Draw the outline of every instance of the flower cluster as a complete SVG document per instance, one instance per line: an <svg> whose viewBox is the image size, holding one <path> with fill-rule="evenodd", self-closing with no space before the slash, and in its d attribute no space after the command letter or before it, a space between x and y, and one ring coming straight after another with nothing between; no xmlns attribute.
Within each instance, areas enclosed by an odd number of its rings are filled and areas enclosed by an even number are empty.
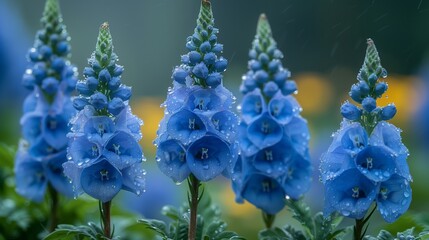
<svg viewBox="0 0 429 240"><path fill-rule="evenodd" d="M223 46L217 42L218 29L214 28L214 22L210 2L203 0L194 34L188 38L186 47L190 52L181 58L182 64L174 69L172 76L173 82L173 88L169 90L167 98L164 104L165 110L165 115L160 125L155 143L158 147L156 155L158 165L161 171L176 182L181 182L191 174L201 181L209 181L222 173L228 177L237 158L238 146L236 139L236 132L238 121L236 115L229 110L234 101L234 97L222 84L222 73L226 70L227 60L216 55L222 51Z"/></svg>
<svg viewBox="0 0 429 240"><path fill-rule="evenodd" d="M23 103L23 114L21 121L23 138L20 142L16 158L15 167L17 192L27 198L34 201L42 201L48 183L57 191L67 196L72 196L72 188L63 173L62 164L67 161L66 152L68 140L66 136L70 129L68 123L75 113L71 99L71 93L75 87L77 80L77 69L69 63L70 51L69 36L63 23L57 0L47 0L41 21L44 29L37 31L34 47L30 49L28 57L30 64L23 77L23 85L31 91Z"/></svg>
<svg viewBox="0 0 429 240"><path fill-rule="evenodd" d="M142 121L131 113L131 109L127 102L131 96L131 88L121 83L121 75L123 71L123 67L116 64L117 56L113 51L113 46L108 24L105 23L101 25L95 51L88 62L90 66L84 69L85 80L78 82L76 88L80 95L74 99L73 105L79 112L71 121L73 131L69 134L70 142L68 150L69 161L63 164L65 174L71 179L76 196L84 192L93 197L103 202L108 202L122 189L139 194L144 190L144 170L140 167L143 160L143 153L138 142L141 138L140 128Z"/></svg>
<svg viewBox="0 0 429 240"><path fill-rule="evenodd" d="M325 186L325 215L338 211L341 215L357 219L362 219L374 201L375 201L382 216L387 222L393 222L408 209L411 201L411 190L410 185L411 177L406 160L409 154L407 149L401 141L400 130L386 121L392 118L397 111L393 104L383 107L377 107L376 101L387 89L387 83L378 81L380 77L386 77L386 71L381 67L379 55L372 40L368 39L368 45L364 63L357 77L359 82L351 87L350 95L353 100L361 104L362 108L356 106L348 102L344 103L341 108L341 112L344 118L341 128L333 136L333 141L327 152L323 155L320 168L322 181Z"/></svg>
<svg viewBox="0 0 429 240"><path fill-rule="evenodd" d="M236 166L233 178L233 187L237 196L236 201L241 203L245 199L268 214L277 214L285 205L284 199L288 197L296 199L309 189L311 180L311 166L308 149L309 133L306 121L300 115L301 108L296 100L291 94L297 91L295 81L288 79L291 73L283 68L280 60L283 56L273 39L270 26L264 14L259 18L256 36L249 54L249 71L245 74L240 88L244 96L240 107L242 120L239 129L239 137L241 153L241 157Z"/></svg>

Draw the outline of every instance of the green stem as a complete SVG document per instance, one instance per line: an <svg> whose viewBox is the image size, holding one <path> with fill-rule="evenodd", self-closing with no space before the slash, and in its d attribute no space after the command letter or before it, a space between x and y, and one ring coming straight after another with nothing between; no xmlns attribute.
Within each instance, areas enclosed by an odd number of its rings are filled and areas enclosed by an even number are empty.
<svg viewBox="0 0 429 240"><path fill-rule="evenodd" d="M366 233L369 225L364 226L367 223L377 207L377 205L376 203L374 207L372 210L366 218L358 219L356 219L356 220L353 233L354 235L354 240L362 240Z"/></svg>
<svg viewBox="0 0 429 240"><path fill-rule="evenodd" d="M100 211L102 222L102 227L104 232L104 236L108 239L111 239L111 222L110 215L111 201L107 201L109 202L105 202L101 203L101 213Z"/></svg>
<svg viewBox="0 0 429 240"><path fill-rule="evenodd" d="M59 196L57 191L49 184L48 187L48 189L50 197L50 219L49 230L50 232L54 231L58 224L58 200Z"/></svg>
<svg viewBox="0 0 429 240"><path fill-rule="evenodd" d="M188 195L188 199L190 208L190 221L188 231L188 239L191 240L195 240L196 238L197 222L197 214L198 204L200 199L199 192L200 182L192 173L188 179L188 183L189 187L190 197Z"/></svg>
<svg viewBox="0 0 429 240"><path fill-rule="evenodd" d="M267 212L262 211L262 215L266 228L269 229L271 228L274 222L276 216L274 213L274 215L266 213Z"/></svg>

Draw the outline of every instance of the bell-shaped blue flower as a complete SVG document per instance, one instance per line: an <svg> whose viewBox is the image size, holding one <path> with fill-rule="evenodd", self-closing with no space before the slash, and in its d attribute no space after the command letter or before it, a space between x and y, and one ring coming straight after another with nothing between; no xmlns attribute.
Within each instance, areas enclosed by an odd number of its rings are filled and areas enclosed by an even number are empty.
<svg viewBox="0 0 429 240"><path fill-rule="evenodd" d="M174 140L168 140L163 142L158 146L157 151L157 163L160 170L166 175L171 178L176 182L181 182L187 178L190 174L190 170L186 161L186 153L185 149L178 141Z"/></svg>
<svg viewBox="0 0 429 240"><path fill-rule="evenodd" d="M206 134L207 130L206 126L202 119L196 114L188 110L184 109L179 111L172 115L168 122L167 129L171 136L187 144L196 140L202 137Z"/></svg>
<svg viewBox="0 0 429 240"><path fill-rule="evenodd" d="M80 183L81 181L83 191L92 197L99 200L103 202L107 202L112 200L115 195L119 192L122 186L122 176L118 169L116 168L106 160L103 159L83 169L81 174Z"/></svg>
<svg viewBox="0 0 429 240"><path fill-rule="evenodd" d="M250 141L258 147L262 149L273 145L279 142L282 138L283 134L283 130L279 124L267 113L265 113L258 118L249 125L247 129L247 134Z"/></svg>
<svg viewBox="0 0 429 240"><path fill-rule="evenodd" d="M21 150L19 150L17 154L14 170L16 175L16 191L21 195L33 201L40 202L43 200L47 185L47 181L44 169L41 161L34 159L27 153Z"/></svg>
<svg viewBox="0 0 429 240"><path fill-rule="evenodd" d="M287 165L290 159L291 155L293 151L292 147L288 144L287 139L284 139L275 145L265 148L261 149L254 157L252 163L254 167L260 171L269 175L273 177L278 177L284 174Z"/></svg>
<svg viewBox="0 0 429 240"><path fill-rule="evenodd" d="M120 170L132 165L141 161L143 153L137 141L135 141L132 135L128 133L120 131L117 131L106 143L103 150L103 154L110 163L114 166Z"/></svg>
<svg viewBox="0 0 429 240"><path fill-rule="evenodd" d="M261 93L260 89L255 89L255 90L245 95L243 98L241 106L241 115L243 119L247 124L251 123L254 119L262 114L265 110L266 106L265 107L265 102Z"/></svg>
<svg viewBox="0 0 429 240"><path fill-rule="evenodd" d="M368 146L361 151L360 151L356 157L356 161L357 169L369 179L375 182L379 182L388 180L392 174L396 171L395 159L393 158L393 154L387 149L383 147L373 146Z"/></svg>
<svg viewBox="0 0 429 240"><path fill-rule="evenodd" d="M201 138L194 142L190 145L186 155L186 159L188 163L190 170L195 177L202 181L208 181L214 178L223 172L228 165L228 160L226 159L231 159L231 152L229 147L226 142L222 141L220 138L213 136L206 136Z"/></svg>
<svg viewBox="0 0 429 240"><path fill-rule="evenodd" d="M278 213L285 205L285 193L280 183L275 179L269 176L261 174L251 174L245 181L244 186L242 191L242 195L245 199L258 208L269 214L273 215Z"/></svg>
<svg viewBox="0 0 429 240"><path fill-rule="evenodd" d="M395 221L396 219L407 211L410 205L412 197L411 187L410 186L409 181L400 176L395 174L387 181L381 183L379 192L376 200L378 205L379 210L384 220L390 223Z"/></svg>
<svg viewBox="0 0 429 240"><path fill-rule="evenodd" d="M216 113L211 117L212 126L213 126L217 133L225 139L230 140L235 139L237 134L237 124L238 120L236 115L231 112L231 111L224 110Z"/></svg>
<svg viewBox="0 0 429 240"><path fill-rule="evenodd" d="M282 182L282 186L289 197L296 200L300 198L304 193L308 191L311 185L311 181L312 169L308 154L305 157L293 151L292 152L285 171L287 173L283 175Z"/></svg>
<svg viewBox="0 0 429 240"><path fill-rule="evenodd" d="M42 163L45 170L46 177L51 185L59 192L65 196L69 197L73 197L73 190L70 183L68 178L63 174L64 168L63 170L62 164L67 161L67 155L65 148L63 151L47 156Z"/></svg>
<svg viewBox="0 0 429 240"><path fill-rule="evenodd" d="M282 124L286 124L291 121L292 117L298 115L301 109L298 103L295 98L289 95L290 96L284 96L281 94L277 94L274 98L270 100L268 107L269 112L271 116L275 118L278 122Z"/></svg>
<svg viewBox="0 0 429 240"><path fill-rule="evenodd" d="M212 111L219 108L222 103L221 100L218 95L214 90L210 89L205 89L197 87L196 87L194 91L189 94L188 100L186 104L189 109L193 111Z"/></svg>
<svg viewBox="0 0 429 240"><path fill-rule="evenodd" d="M375 199L378 191L378 186L362 174L355 168L345 171L337 177L331 180L325 182L325 206L324 215L328 216L334 211L339 213L343 216L358 219L362 219Z"/></svg>

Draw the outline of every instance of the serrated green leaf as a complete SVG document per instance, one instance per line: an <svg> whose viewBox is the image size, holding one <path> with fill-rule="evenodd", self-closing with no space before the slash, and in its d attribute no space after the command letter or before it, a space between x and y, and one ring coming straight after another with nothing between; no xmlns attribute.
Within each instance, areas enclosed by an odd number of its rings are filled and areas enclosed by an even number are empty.
<svg viewBox="0 0 429 240"><path fill-rule="evenodd" d="M157 220L150 220L140 219L142 220L138 220L138 222L143 224L145 227L154 231L158 234L164 239L168 239L168 234L166 231L166 225L164 222Z"/></svg>
<svg viewBox="0 0 429 240"><path fill-rule="evenodd" d="M377 237L377 239L382 240L393 240L394 238L388 231L382 230L381 230Z"/></svg>
<svg viewBox="0 0 429 240"><path fill-rule="evenodd" d="M166 216L173 220L179 220L180 216L180 213L178 209L173 206L167 205L162 208L161 213Z"/></svg>
<svg viewBox="0 0 429 240"><path fill-rule="evenodd" d="M104 239L104 237L96 232L92 227L88 226L77 226L65 224L61 224L60 226L59 224L56 230L45 237L44 240L73 240L77 239L82 240L90 239L91 240Z"/></svg>
<svg viewBox="0 0 429 240"><path fill-rule="evenodd" d="M236 233L231 231L226 231L219 233L219 234L212 238L210 239L217 240L221 240L230 239L228 240L235 239L243 239L239 237L238 237Z"/></svg>
<svg viewBox="0 0 429 240"><path fill-rule="evenodd" d="M275 240L279 239L293 240L292 235L283 229L276 227L272 229L265 229L259 232L258 235L258 239L263 240Z"/></svg>
<svg viewBox="0 0 429 240"><path fill-rule="evenodd" d="M294 218L300 222L306 235L308 239L314 239L315 226L310 210L309 206L307 206L302 200L295 200L289 199L291 200L287 200L287 206L292 210L293 214L293 218Z"/></svg>

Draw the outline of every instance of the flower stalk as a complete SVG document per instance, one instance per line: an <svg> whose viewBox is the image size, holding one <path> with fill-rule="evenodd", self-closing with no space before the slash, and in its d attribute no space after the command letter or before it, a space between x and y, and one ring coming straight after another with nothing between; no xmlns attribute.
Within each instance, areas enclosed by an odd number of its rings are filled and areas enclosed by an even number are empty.
<svg viewBox="0 0 429 240"><path fill-rule="evenodd" d="M199 190L200 186L202 186L200 181L192 174L188 177L189 194L188 198L190 210L190 216L188 232L188 239L191 240L195 240L196 238L197 224L198 208L198 204L202 196L202 192L200 195Z"/></svg>
<svg viewBox="0 0 429 240"><path fill-rule="evenodd" d="M102 226L101 226L103 230L104 234L104 235L107 239L111 239L112 235L111 228L111 212L110 214L111 206L111 201L103 202L100 201L101 207L100 211Z"/></svg>

